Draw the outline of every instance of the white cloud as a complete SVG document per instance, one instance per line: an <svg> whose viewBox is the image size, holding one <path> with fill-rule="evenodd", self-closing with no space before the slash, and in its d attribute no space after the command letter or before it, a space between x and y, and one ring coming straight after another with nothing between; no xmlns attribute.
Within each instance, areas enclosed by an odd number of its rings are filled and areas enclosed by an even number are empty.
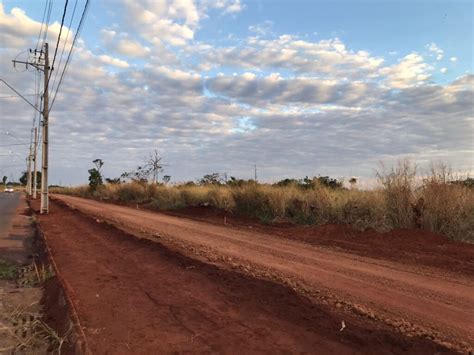
<svg viewBox="0 0 474 355"><path fill-rule="evenodd" d="M240 0L233 0L235 1L227 6L226 7L225 12L228 13L237 13L242 11L245 7L243 4L241 4Z"/></svg>
<svg viewBox="0 0 474 355"><path fill-rule="evenodd" d="M258 76L253 73L246 73L232 76L219 75L214 78L208 79L207 84L208 89L215 93L253 105L257 107L264 108L274 104L283 105L301 104L305 106L312 106L322 104L328 104L344 106L360 106L374 100L380 91L375 89L373 85L360 81L346 81L304 77L284 79L277 72L264 77Z"/></svg>
<svg viewBox="0 0 474 355"><path fill-rule="evenodd" d="M447 73L448 69L444 67L440 69L440 72L444 74Z"/></svg>
<svg viewBox="0 0 474 355"><path fill-rule="evenodd" d="M298 73L308 73L321 76L349 76L354 77L374 75L383 62L383 58L371 56L367 51L354 51L347 49L344 43L338 39L323 40L316 42L304 41L289 35L283 35L276 39L261 39L254 37L249 38L245 45L234 47L202 48L198 46L187 49L192 53L201 55L208 67L223 66L232 66L252 70L270 69L281 68L294 71Z"/></svg>
<svg viewBox="0 0 474 355"><path fill-rule="evenodd" d="M150 48L142 46L141 44L136 41L135 41L128 39L123 39L118 42L117 47L117 51L121 54L133 57L142 57L148 55L150 52Z"/></svg>
<svg viewBox="0 0 474 355"><path fill-rule="evenodd" d="M383 68L379 71L382 75L387 77L386 81L389 87L400 89L422 84L431 77L429 73L433 68L424 61L423 57L414 52L399 60L398 64Z"/></svg>
<svg viewBox="0 0 474 355"><path fill-rule="evenodd" d="M450 57L450 61L454 63L458 61L458 58L456 57Z"/></svg>
<svg viewBox="0 0 474 355"><path fill-rule="evenodd" d="M108 55L99 55L98 57L103 64L115 66L121 68L127 68L130 66L129 65L126 61L116 58L112 57Z"/></svg>
<svg viewBox="0 0 474 355"><path fill-rule="evenodd" d="M240 2L242 1L238 0L202 0L200 5L202 6L202 10L206 10L209 8L213 8L221 10L224 13L236 13L241 11L245 9L245 5Z"/></svg>
<svg viewBox="0 0 474 355"><path fill-rule="evenodd" d="M263 22L255 25L250 25L248 28L249 31L254 33L257 35L261 36L265 36L271 33L272 27L273 29L274 23L271 21L267 20Z"/></svg>
<svg viewBox="0 0 474 355"><path fill-rule="evenodd" d="M3 3L0 3L0 46L4 48L15 47L24 47L32 43L33 39L37 37L41 26L41 23L35 21L26 15L26 14L22 9L15 7L11 9L10 13L6 13L4 7ZM60 25L57 21L49 25L47 42L55 43L59 33ZM64 25L62 32L62 44L65 39L69 37L68 44L69 44L73 36L69 33L69 29ZM36 45L36 40L34 42Z"/></svg>
<svg viewBox="0 0 474 355"><path fill-rule="evenodd" d="M144 0L122 0L124 7L124 11L123 15L126 22L126 26L133 30L133 32L138 33L143 39L156 44L162 41L178 46L184 45L190 40L194 38L194 32L197 27L200 18L198 10L193 1L189 0L174 0L166 2L162 1Z"/></svg>
<svg viewBox="0 0 474 355"><path fill-rule="evenodd" d="M432 55L434 55L438 61L442 59L444 55L444 51L438 47L436 43L432 42L433 43L428 44L425 46Z"/></svg>
<svg viewBox="0 0 474 355"><path fill-rule="evenodd" d="M101 36L103 42L108 43L112 42L116 36L117 34L117 32L113 30L103 28L100 32Z"/></svg>
<svg viewBox="0 0 474 355"><path fill-rule="evenodd" d="M259 163L262 179L276 180L283 177L322 174L341 176L349 174L349 168L355 176L369 177L378 161L413 155L420 161L441 158L458 168L468 170L472 153L472 104L474 76L469 74L444 85L434 83L429 79L433 69L418 53L411 53L390 66L383 58L355 48L337 38L316 41L304 40L292 34L271 39L249 38L240 45L216 47L191 40L210 9L222 14L231 1L213 2L214 6L181 2L129 0L130 11L116 27L100 31L104 46L99 49L87 47L87 43L80 42L51 114L51 182L85 183L92 160L99 157L105 161L104 172L107 177L119 176L123 171L135 168L152 149L157 148L169 164L166 171L174 181L196 178L212 171L224 171L239 177L251 177L252 164ZM0 58L1 76L25 93L34 91L31 72L18 73L11 67L10 58L36 39L39 24L21 12L4 14L0 12ZM1 103L2 123L16 132L21 140L28 140L32 111L23 102L13 99ZM200 66L215 69L205 74L195 70ZM163 29L163 36L158 39L156 29ZM7 94L9 90L0 86L0 94ZM170 49L173 43L184 47ZM6 161L0 156L0 167ZM133 61L137 56L145 60Z"/></svg>

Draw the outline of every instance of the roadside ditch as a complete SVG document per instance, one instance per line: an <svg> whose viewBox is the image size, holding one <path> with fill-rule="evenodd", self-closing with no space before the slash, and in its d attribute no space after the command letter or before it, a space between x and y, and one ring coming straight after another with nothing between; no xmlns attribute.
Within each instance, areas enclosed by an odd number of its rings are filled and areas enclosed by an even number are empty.
<svg viewBox="0 0 474 355"><path fill-rule="evenodd" d="M0 258L0 353L20 354L82 354L87 353L87 346L83 337L70 300L65 291L67 286L61 277L48 251L48 245L34 214L26 199L22 196L19 206L12 221L12 225L9 232L0 242L1 249Z"/></svg>

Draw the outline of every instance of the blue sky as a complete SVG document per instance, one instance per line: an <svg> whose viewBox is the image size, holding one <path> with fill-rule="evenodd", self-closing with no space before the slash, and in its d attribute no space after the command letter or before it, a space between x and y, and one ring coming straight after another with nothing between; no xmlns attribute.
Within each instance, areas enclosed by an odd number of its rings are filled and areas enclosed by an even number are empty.
<svg viewBox="0 0 474 355"><path fill-rule="evenodd" d="M237 0L194 1L103 0L93 2L70 70L54 114L57 120L55 135L65 134L70 138L53 148L53 181L74 184L86 181L89 160L100 156L106 161L105 172L113 177L138 164L148 152L157 147L169 164L168 172L176 182L193 179L207 172L218 171L247 178L251 176L253 163L261 165L262 179L273 181L285 177L324 174L346 177L354 175L369 181L379 161L391 162L407 157L425 166L431 161L444 161L458 171L472 172L473 135L472 71L473 59L473 4L468 1L252 1ZM34 44L43 13L44 1L6 1L0 14L0 50L2 55L0 74L24 89L31 90L25 82L28 74L17 74L9 64L9 58ZM14 117L21 104L13 100L2 106L3 124L27 141L27 119L21 122ZM53 7L50 42L54 43L64 3L56 0ZM85 0L78 0L78 11L82 9ZM70 1L67 24L74 2ZM75 31L78 14L70 30ZM8 92L0 87L0 96Z"/></svg>
<svg viewBox="0 0 474 355"><path fill-rule="evenodd" d="M385 56L387 62L395 62L400 55L405 55L415 50L421 53L426 52L425 44L434 42L448 54L437 65L450 67L446 75L437 75L435 81L448 81L473 69L473 6L471 1L408 1L357 1L312 1L256 0L244 2L245 10L235 15L220 14L218 10L210 11L209 16L203 20L195 34L195 40L216 44L236 43L254 33L249 28L258 26L266 28L268 37L274 37L283 34L292 34L301 38L314 40L338 37L352 48L359 50L366 50L375 55ZM93 2L83 37L91 46L101 46L97 33L103 28L120 25L117 21L120 17L118 0L101 1ZM41 21L44 5L43 1L16 1L4 0L5 9L8 11L15 7L23 8L34 20ZM59 21L63 9L58 5L53 7L52 19ZM455 66L448 60L452 56L456 56L458 60Z"/></svg>

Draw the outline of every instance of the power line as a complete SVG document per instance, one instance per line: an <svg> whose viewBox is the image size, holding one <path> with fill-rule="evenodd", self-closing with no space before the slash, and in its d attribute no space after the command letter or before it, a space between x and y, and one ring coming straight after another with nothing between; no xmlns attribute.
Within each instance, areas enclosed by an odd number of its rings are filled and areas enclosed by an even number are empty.
<svg viewBox="0 0 474 355"><path fill-rule="evenodd" d="M49 26L50 19L51 15L53 0L49 0L49 4L48 11L47 15L46 24L45 30L43 36L43 40L42 47L43 47L45 42L46 42Z"/></svg>
<svg viewBox="0 0 474 355"><path fill-rule="evenodd" d="M80 19L79 24L69 51L67 59L61 75L60 78L59 82L52 100L49 111L50 112L53 106L58 92L62 82L65 74L66 74L73 52L74 47L77 40L83 27L84 21L87 15L90 0L86 0L86 2Z"/></svg>
<svg viewBox="0 0 474 355"><path fill-rule="evenodd" d="M20 97L31 106L36 110L38 109L28 100L21 94L9 84L3 79L0 79L1 82L5 83L5 85L6 85Z"/></svg>
<svg viewBox="0 0 474 355"><path fill-rule="evenodd" d="M7 95L3 96L0 96L0 99L18 98L18 96L16 95ZM23 96L37 96L37 94L23 94Z"/></svg>
<svg viewBox="0 0 474 355"><path fill-rule="evenodd" d="M72 24L76 10L77 6L78 0L75 0L75 2L72 14L69 21L67 37L63 43L62 49L60 57L60 60L58 65L58 69L60 69L61 68L61 64L63 60L63 56L67 42L69 38L69 35L71 31ZM60 70L57 70L54 77L53 83L50 88L54 88L57 78L59 71ZM54 61L53 64L54 66Z"/></svg>
<svg viewBox="0 0 474 355"><path fill-rule="evenodd" d="M62 16L60 28L57 40L52 63L51 68L51 72L52 70L53 72L56 59L58 49L61 37L63 27L66 13L67 11L68 0L66 0ZM52 75L49 75L48 80L46 87L49 91L49 83L51 76Z"/></svg>
<svg viewBox="0 0 474 355"><path fill-rule="evenodd" d="M38 36L37 42L35 48L35 50L38 50L39 42L42 34L45 18L49 0L48 0L45 2L45 6L44 8L42 20L40 30Z"/></svg>
<svg viewBox="0 0 474 355"><path fill-rule="evenodd" d="M26 144L22 143L12 143L8 144L0 145L0 148L3 147L17 146L21 145L23 146Z"/></svg>

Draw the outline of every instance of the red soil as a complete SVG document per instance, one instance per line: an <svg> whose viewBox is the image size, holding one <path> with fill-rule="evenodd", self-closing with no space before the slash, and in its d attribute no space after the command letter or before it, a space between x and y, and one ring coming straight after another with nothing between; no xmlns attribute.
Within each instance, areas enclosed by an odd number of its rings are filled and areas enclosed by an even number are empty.
<svg viewBox="0 0 474 355"><path fill-rule="evenodd" d="M106 354L129 353L194 352L248 352L375 353L431 353L448 351L426 338L403 336L384 324L337 310L325 305L314 303L289 288L191 258L168 248L164 244L136 238L112 226L53 202L50 215L39 215L39 222L48 239L53 257L61 274L71 288L71 297L75 305L92 353ZM341 320L345 320L346 328L340 332Z"/></svg>
<svg viewBox="0 0 474 355"><path fill-rule="evenodd" d="M300 226L289 224L264 225L256 219L236 215L208 207L189 207L172 211L159 211L162 213L204 221L218 225L223 225L225 216L227 225L234 227L248 230L250 226L255 231L285 238L302 241L314 245L319 245L360 255L378 259L392 260L419 266L435 267L445 271L464 273L474 276L474 244L470 244L451 240L444 236L420 229L398 229L383 234L373 230L360 231L346 225L329 224L320 226Z"/></svg>

